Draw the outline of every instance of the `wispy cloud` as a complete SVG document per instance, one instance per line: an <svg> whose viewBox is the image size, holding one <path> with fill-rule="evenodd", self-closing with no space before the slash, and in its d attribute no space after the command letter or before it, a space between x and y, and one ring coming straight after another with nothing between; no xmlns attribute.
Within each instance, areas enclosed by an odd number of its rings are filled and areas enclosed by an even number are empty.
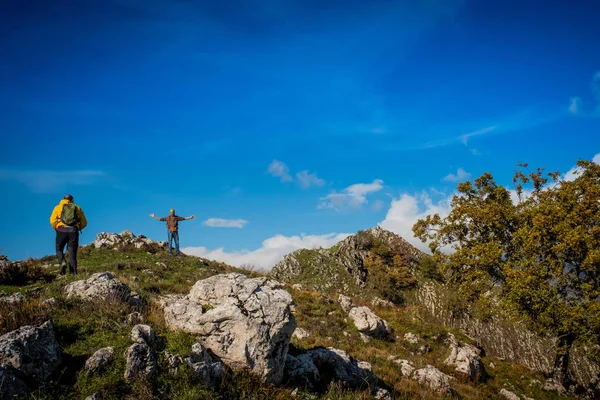
<svg viewBox="0 0 600 400"><path fill-rule="evenodd" d="M296 176L298 180L298 184L304 189L308 188L312 186L323 186L325 183L325 181L317 176L316 173L310 173L306 170L297 173Z"/></svg>
<svg viewBox="0 0 600 400"><path fill-rule="evenodd" d="M280 178L281 182L289 182L293 180L293 179L289 173L289 169L287 165L282 162L277 160L273 160L269 166L267 170L272 176Z"/></svg>
<svg viewBox="0 0 600 400"><path fill-rule="evenodd" d="M581 112L582 106L582 101L580 97L572 97L571 100L570 104L568 109L571 114L577 114Z"/></svg>
<svg viewBox="0 0 600 400"><path fill-rule="evenodd" d="M376 179L371 183L360 183L349 186L339 193L335 192L328 195L320 199L320 204L318 205L318 209L330 209L341 210L347 208L360 208L363 204L367 203L367 195L380 191L383 187L383 180Z"/></svg>
<svg viewBox="0 0 600 400"><path fill-rule="evenodd" d="M214 218L210 218L203 222L204 226L216 228L243 228L249 221L242 219L228 219Z"/></svg>
<svg viewBox="0 0 600 400"><path fill-rule="evenodd" d="M226 251L222 248L211 250L204 247L191 247L183 248L182 251L188 254L223 262L234 266L241 267L252 268L263 271L268 271L281 260L283 256L295 250L303 248L312 249L321 247L328 248L350 235L346 233L331 233L324 235L309 235L289 236L277 235L263 241L261 247L255 250L250 251L246 250L238 251Z"/></svg>
<svg viewBox="0 0 600 400"><path fill-rule="evenodd" d="M491 132L497 129L499 127L495 126L491 126L484 128L476 131L465 134L464 134L459 137L461 142L466 146L468 143L468 141L471 137L476 136L483 135L487 133Z"/></svg>
<svg viewBox="0 0 600 400"><path fill-rule="evenodd" d="M461 181L465 179L468 179L471 175L471 174L467 172L462 168L458 168L457 173L455 174L451 173L447 175L443 178L443 181L450 182L456 182Z"/></svg>
<svg viewBox="0 0 600 400"><path fill-rule="evenodd" d="M55 193L66 189L70 186L78 186L91 185L98 182L101 179L107 177L106 173L96 170L57 171L47 170L28 170L6 169L0 169L0 180L20 182L26 186L34 193Z"/></svg>

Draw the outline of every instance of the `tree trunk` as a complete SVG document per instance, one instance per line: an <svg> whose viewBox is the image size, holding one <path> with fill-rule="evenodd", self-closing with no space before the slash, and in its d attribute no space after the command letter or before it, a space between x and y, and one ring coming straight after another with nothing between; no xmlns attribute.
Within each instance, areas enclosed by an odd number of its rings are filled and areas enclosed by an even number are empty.
<svg viewBox="0 0 600 400"><path fill-rule="evenodd" d="M559 340L555 360L554 367L552 373L552 379L556 382L560 384L567 389L571 382L568 371L570 351L574 340L574 335L571 333L566 333L559 336Z"/></svg>

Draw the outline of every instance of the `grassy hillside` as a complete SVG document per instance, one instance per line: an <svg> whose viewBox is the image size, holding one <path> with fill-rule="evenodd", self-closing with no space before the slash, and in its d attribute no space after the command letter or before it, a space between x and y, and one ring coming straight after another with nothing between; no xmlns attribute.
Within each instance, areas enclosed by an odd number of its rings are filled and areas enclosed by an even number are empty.
<svg viewBox="0 0 600 400"><path fill-rule="evenodd" d="M58 270L53 257L24 262L18 271L0 276L0 291L25 294L27 300L21 305L0 305L0 335L26 324L37 324L49 318L53 321L63 358L62 366L49 383L30 394L30 399L82 399L98 391L106 399L286 399L292 397L293 387L275 387L263 384L249 374L242 372L230 372L218 388L210 389L195 381L183 365L177 376L170 375L162 352L158 353L159 373L155 382L127 383L123 377L125 365L123 354L131 342L129 336L132 325L127 322L127 314L138 311L163 340L161 349L184 356L188 355L195 340L194 335L167 331L160 310L151 302L156 296L172 293L187 293L196 281L219 273L237 271L254 277L258 274L248 271L241 271L223 264L186 256L176 257L160 252L153 254L138 250L120 251L85 248L80 251L79 275L54 279ZM387 358L393 356L410 360L418 367L431 363L457 379L452 384L459 396L466 399L500 398L498 393L502 387L536 399L555 399L556 395L541 390L538 382L543 382L544 377L519 366L483 357L490 376L484 383L469 383L451 368L443 365L443 361L448 355L448 346L443 342L447 330L440 326L422 323L410 307L377 307L367 303L367 299L356 294L353 298L355 303L368 305L381 317L389 321L395 332L390 340L373 339L370 343L363 343L358 332L336 301L336 291L331 288L324 293L288 288L296 305L297 326L307 330L311 336L301 340L293 338L290 353L296 354L317 346L331 346L344 350L357 359L370 362L383 387L388 388L395 399L436 399L441 397L412 380L402 377L399 367ZM60 289L69 282L86 278L94 272L109 271L144 299L146 305L137 308L119 301L89 302L65 299ZM93 374L84 372L82 368L87 358L98 349L107 346L115 346L115 355L112 362L104 372ZM322 392L314 394L299 392L296 398L351 399L371 399L369 391L346 391L333 383ZM423 338L417 346L406 342L403 337L409 331ZM418 348L424 344L431 350L421 355ZM57 303L50 307L43 302L54 297ZM454 331L459 340L469 342L467 338ZM311 253L305 253L308 259L301 262L310 263ZM492 361L496 368L488 367Z"/></svg>

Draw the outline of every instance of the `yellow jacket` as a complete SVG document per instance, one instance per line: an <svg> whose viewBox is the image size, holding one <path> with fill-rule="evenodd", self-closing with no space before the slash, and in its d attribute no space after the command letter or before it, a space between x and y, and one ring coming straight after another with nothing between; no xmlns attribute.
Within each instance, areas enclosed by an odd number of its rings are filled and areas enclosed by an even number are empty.
<svg viewBox="0 0 600 400"><path fill-rule="evenodd" d="M56 231L59 227L66 225L61 221L62 210L63 206L68 203L72 203L73 202L64 198L54 209L50 217L50 223ZM87 225L87 221L84 214L82 210L79 206L76 206L77 213L79 222L77 226L78 230L83 230Z"/></svg>

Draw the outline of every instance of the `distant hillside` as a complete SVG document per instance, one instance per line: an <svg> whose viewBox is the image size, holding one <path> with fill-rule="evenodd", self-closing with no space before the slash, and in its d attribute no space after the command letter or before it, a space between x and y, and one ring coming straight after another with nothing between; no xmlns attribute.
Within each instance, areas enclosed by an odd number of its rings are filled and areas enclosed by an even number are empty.
<svg viewBox="0 0 600 400"><path fill-rule="evenodd" d="M329 293L339 292L351 295L359 294L383 297L395 303L401 302L399 290L413 287L421 275L420 266L428 256L394 233L377 227L369 229L348 237L329 249L319 249L313 250L301 249L288 254L270 271L269 275L282 282L300 285L304 289Z"/></svg>

